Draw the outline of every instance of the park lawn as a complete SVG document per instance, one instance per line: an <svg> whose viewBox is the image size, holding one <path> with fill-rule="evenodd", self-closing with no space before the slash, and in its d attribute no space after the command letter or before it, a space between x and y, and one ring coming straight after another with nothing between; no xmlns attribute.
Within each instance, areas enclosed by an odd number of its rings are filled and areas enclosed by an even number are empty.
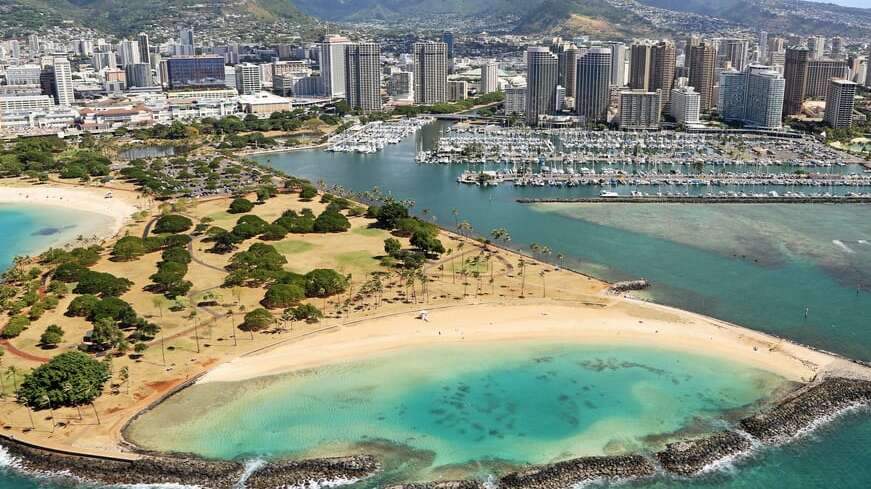
<svg viewBox="0 0 871 489"><path fill-rule="evenodd" d="M273 244L277 251L285 255L303 253L313 249L315 245L306 241L293 239L287 239Z"/></svg>

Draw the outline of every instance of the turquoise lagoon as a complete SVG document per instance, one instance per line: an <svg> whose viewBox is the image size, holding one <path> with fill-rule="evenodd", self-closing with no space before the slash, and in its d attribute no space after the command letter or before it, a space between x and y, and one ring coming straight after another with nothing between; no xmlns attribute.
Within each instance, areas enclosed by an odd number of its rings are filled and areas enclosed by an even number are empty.
<svg viewBox="0 0 871 489"><path fill-rule="evenodd" d="M59 246L66 242L75 241L78 236L88 237L104 231L113 222L110 217L63 207L17 204L0 204L0 243L0 271L9 266L15 256L39 253L52 246Z"/></svg>
<svg viewBox="0 0 871 489"><path fill-rule="evenodd" d="M320 456L373 451L394 465L384 476L402 479L480 475L528 463L546 463L576 456L647 451L678 431L707 432L725 424L724 410L732 417L758 406L759 401L789 383L770 373L706 357L656 349L542 343L512 342L505 344L421 347L274 377L231 383L209 383L196 385L139 418L128 430L128 439L148 449L185 451L216 458L245 458L287 456Z"/></svg>

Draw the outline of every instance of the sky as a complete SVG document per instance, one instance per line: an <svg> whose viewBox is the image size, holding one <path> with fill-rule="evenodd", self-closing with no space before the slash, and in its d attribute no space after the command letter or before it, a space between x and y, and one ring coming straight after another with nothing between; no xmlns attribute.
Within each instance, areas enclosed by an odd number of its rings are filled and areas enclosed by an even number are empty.
<svg viewBox="0 0 871 489"><path fill-rule="evenodd" d="M871 8L871 0L810 0L820 3L832 3L845 6L867 8Z"/></svg>

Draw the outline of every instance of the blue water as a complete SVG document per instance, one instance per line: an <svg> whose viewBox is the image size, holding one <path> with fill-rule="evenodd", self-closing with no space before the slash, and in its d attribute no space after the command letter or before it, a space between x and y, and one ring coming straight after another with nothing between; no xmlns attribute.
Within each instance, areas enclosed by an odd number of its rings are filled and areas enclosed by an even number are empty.
<svg viewBox="0 0 871 489"><path fill-rule="evenodd" d="M609 216L606 211L572 207L523 206L514 202L515 198L596 194L599 188L476 188L454 183L463 167L419 166L413 160L415 152L426 147L440 128L433 125L416 138L374 155L334 154L312 151L260 156L258 160L314 181L322 180L361 192L376 186L401 198L415 199L415 211L435 217L441 225L454 226L453 208L482 234L501 226L510 230L513 246L525 249L534 241L566 255L565 264L606 279L646 277L655 283L649 295L657 301L709 314L861 359L871 360L871 258L864 242L871 241L869 206L798 206L784 210L784 206L717 208L696 205L690 212L666 205L646 210L630 207L611 211L623 213ZM647 488L834 488L857 489L871 487L871 467L867 462L871 453L871 418L867 411L850 414L810 436L784 447L764 449L729 469L693 480L661 478L628 485ZM13 489L54 488L53 484L0 476L0 487ZM230 455L258 451L256 442L232 448L218 446L213 449ZM282 452L281 446L269 446L263 450ZM288 440L285 451L295 447Z"/></svg>

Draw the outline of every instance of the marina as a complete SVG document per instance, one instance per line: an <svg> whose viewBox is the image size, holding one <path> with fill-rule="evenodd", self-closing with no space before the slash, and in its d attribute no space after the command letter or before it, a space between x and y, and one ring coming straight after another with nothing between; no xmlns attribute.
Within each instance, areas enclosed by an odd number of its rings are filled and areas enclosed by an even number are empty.
<svg viewBox="0 0 871 489"><path fill-rule="evenodd" d="M383 121L375 121L362 125L354 125L343 132L330 138L329 142L325 150L332 152L349 152L369 154L382 150L387 145L397 144L407 137L413 134L425 125L431 123L434 119L427 117L415 117L417 118Z"/></svg>

